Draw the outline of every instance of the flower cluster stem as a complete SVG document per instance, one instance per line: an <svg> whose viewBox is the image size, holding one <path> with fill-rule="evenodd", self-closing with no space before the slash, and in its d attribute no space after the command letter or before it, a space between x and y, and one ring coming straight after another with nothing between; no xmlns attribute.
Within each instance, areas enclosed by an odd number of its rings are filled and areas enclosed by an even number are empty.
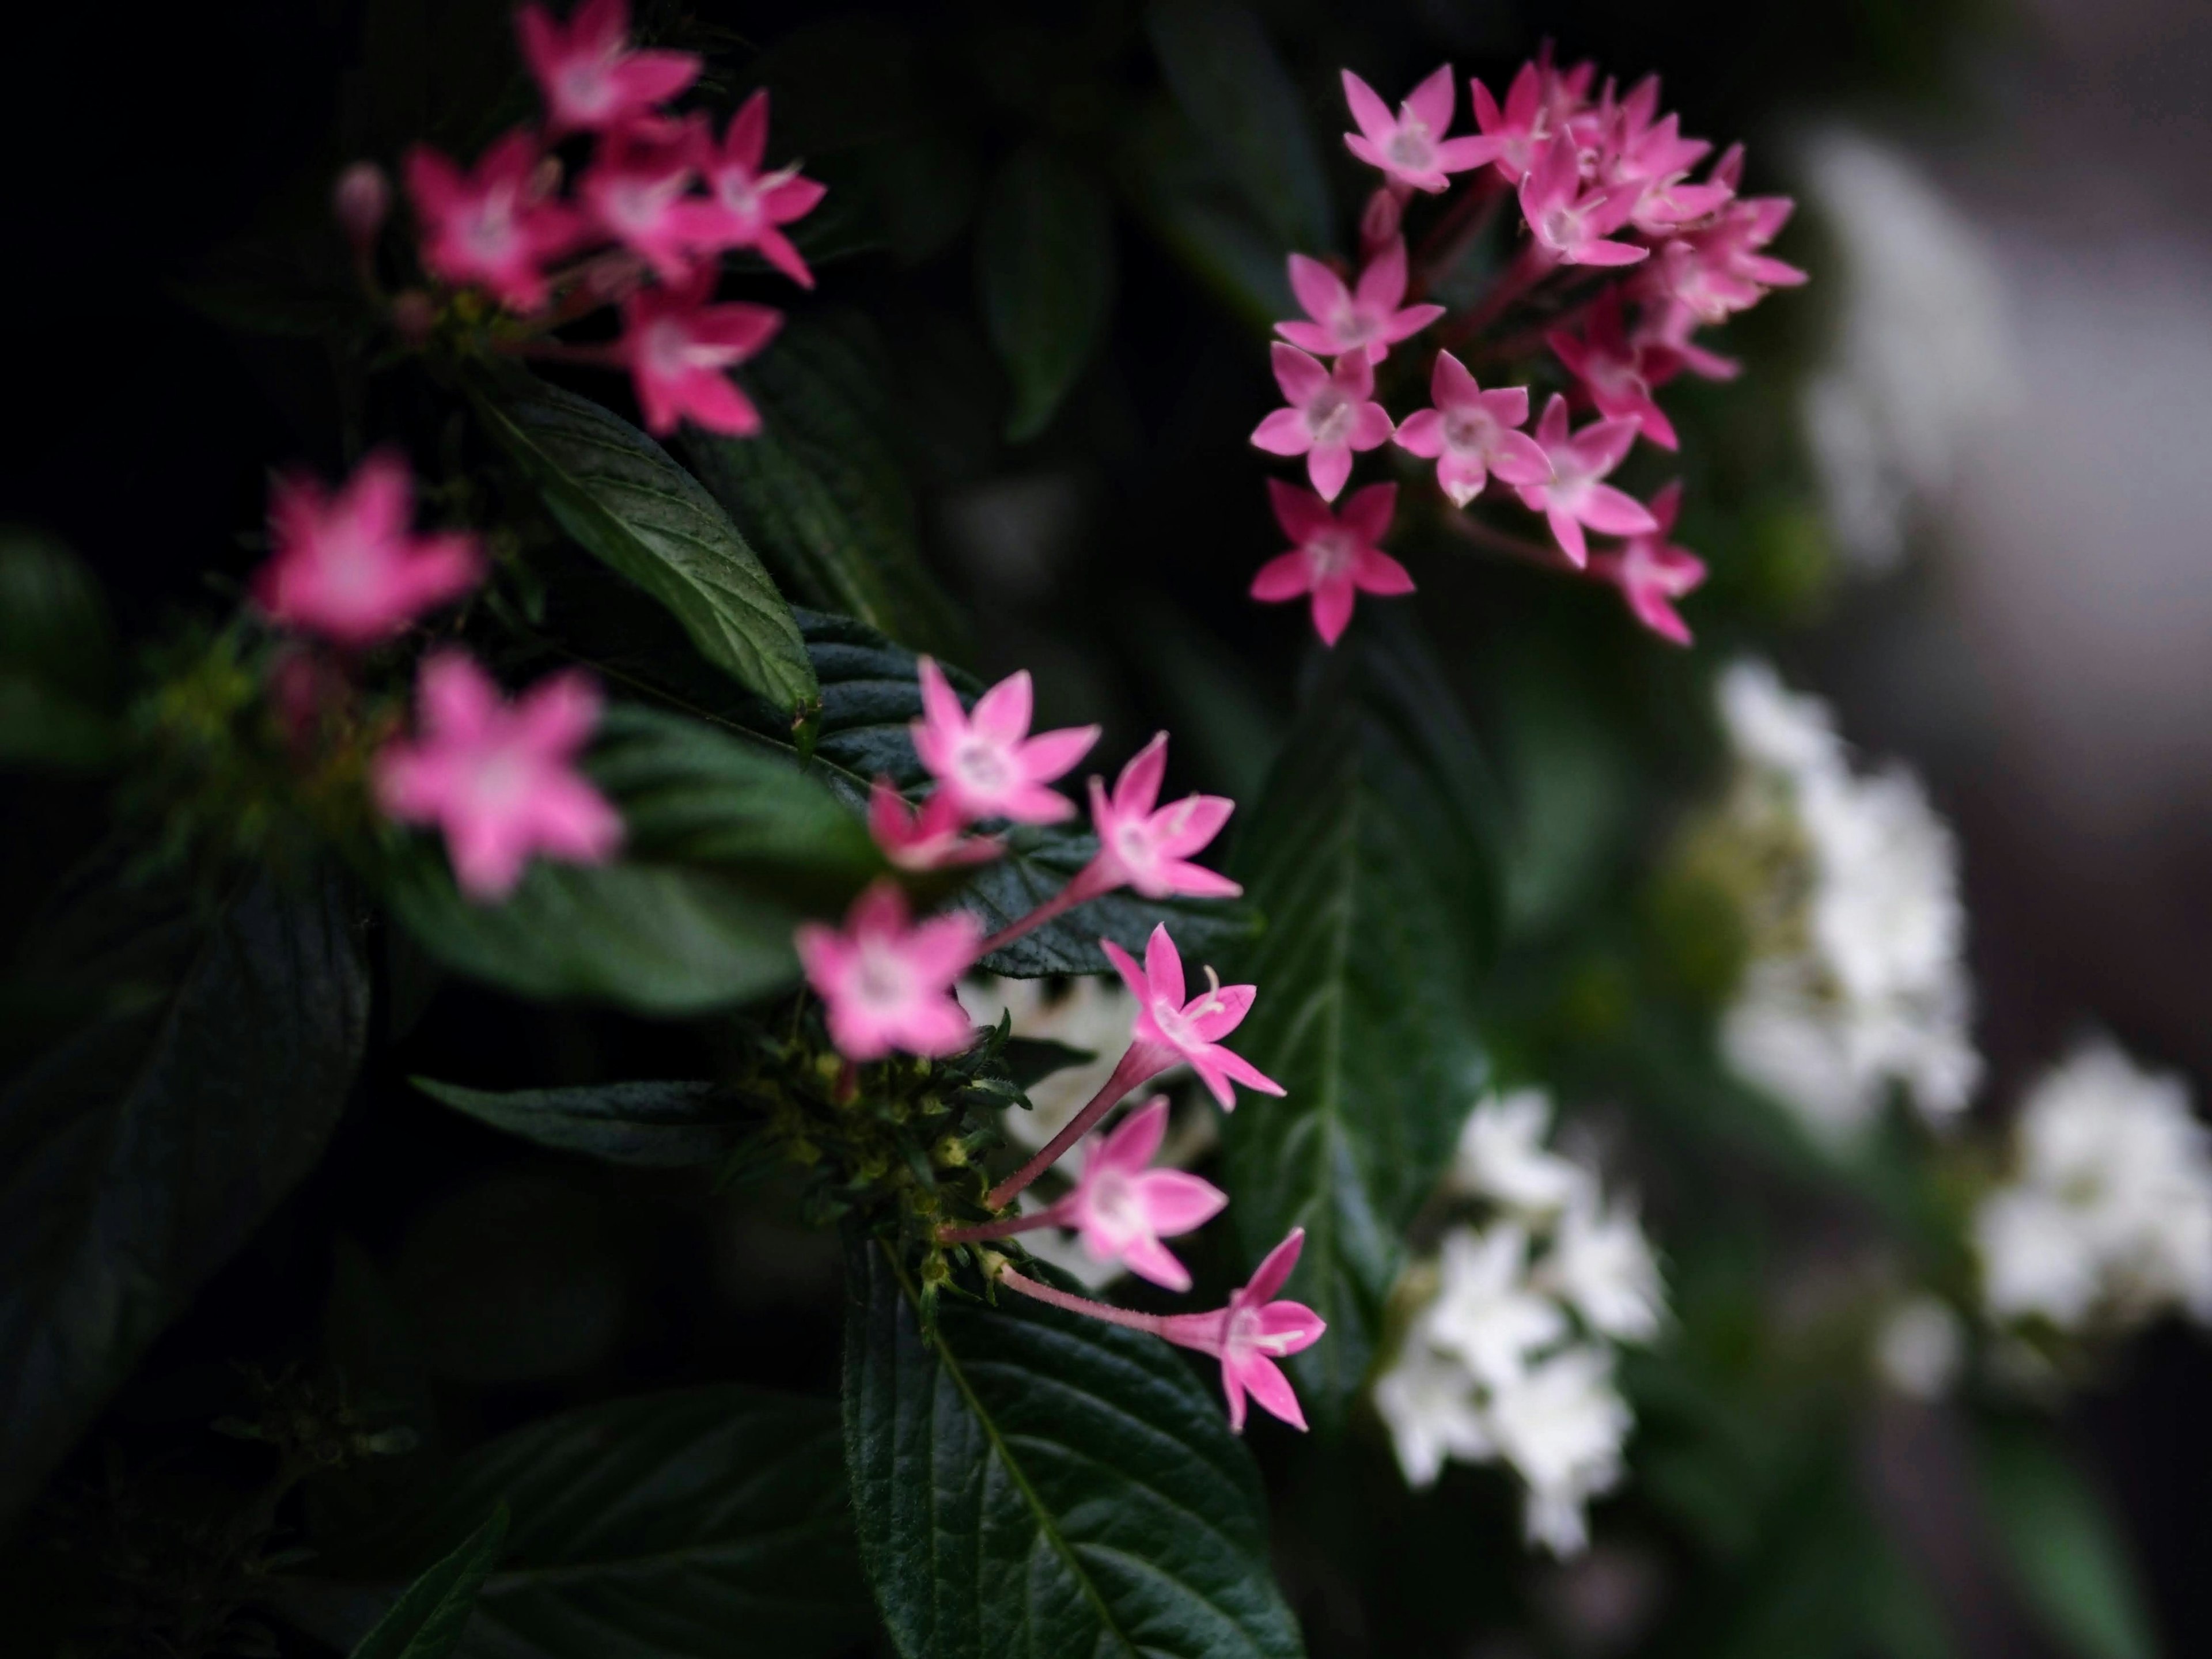
<svg viewBox="0 0 2212 1659"><path fill-rule="evenodd" d="M1093 1097L1038 1153L987 1194L985 1202L991 1209L1002 1209L1055 1163L1115 1104L1140 1085L1165 1068L1161 1052L1143 1042L1133 1042L1109 1078Z"/></svg>
<svg viewBox="0 0 2212 1659"><path fill-rule="evenodd" d="M1064 1217L1049 1208L1030 1214L1002 1218L999 1220L967 1226L939 1228L937 1237L939 1243L951 1244L981 1242L1003 1238L1047 1227L1066 1225Z"/></svg>
<svg viewBox="0 0 2212 1659"><path fill-rule="evenodd" d="M996 1281L1010 1289L1056 1308L1131 1329L1165 1337L1164 1317L1128 1310L1069 1293L1028 1278L1010 1265L1000 1268Z"/></svg>

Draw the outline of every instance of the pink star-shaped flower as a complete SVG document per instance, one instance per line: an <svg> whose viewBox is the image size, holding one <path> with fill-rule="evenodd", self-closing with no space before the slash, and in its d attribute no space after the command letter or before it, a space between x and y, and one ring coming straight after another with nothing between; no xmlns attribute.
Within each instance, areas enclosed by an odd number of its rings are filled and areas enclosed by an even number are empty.
<svg viewBox="0 0 2212 1659"><path fill-rule="evenodd" d="M1591 307L1581 336L1554 330L1545 337L1564 367L1577 379L1601 416L1633 421L1644 436L1665 449L1676 450L1680 441L1669 419L1653 398L1653 390L1672 378L1683 365L1680 353L1650 340L1632 340L1626 331L1617 289L1608 291Z"/></svg>
<svg viewBox="0 0 2212 1659"><path fill-rule="evenodd" d="M1735 379L1741 372L1741 362L1698 345L1692 337L1703 320L1687 307L1660 296L1646 295L1631 338L1638 345L1663 347L1686 371L1706 380L1723 381ZM1658 260L1654 262L1654 274L1663 265L1666 256L1663 246Z"/></svg>
<svg viewBox="0 0 2212 1659"><path fill-rule="evenodd" d="M1307 456L1310 481L1325 501L1333 501L1350 477L1353 453L1375 449L1391 437L1394 425L1383 406L1372 400L1373 368L1363 352L1339 356L1332 370L1292 345L1272 343L1271 358L1276 380L1290 406L1270 413L1256 428L1250 440L1255 446L1280 457Z"/></svg>
<svg viewBox="0 0 2212 1659"><path fill-rule="evenodd" d="M1350 111L1360 131L1344 135L1346 147L1358 160L1382 171L1394 185L1436 194L1449 188L1449 174L1470 169L1493 159L1497 148L1487 139L1470 136L1449 140L1443 136L1453 118L1455 93L1451 68L1445 64L1414 88L1394 117L1383 100L1363 80L1348 70L1342 71L1342 82Z"/></svg>
<svg viewBox="0 0 2212 1659"><path fill-rule="evenodd" d="M1133 1026L1133 1048L1142 1048L1149 1071L1125 1058L1124 1068L1136 1074L1130 1088L1178 1063L1188 1063L1224 1110L1234 1110L1233 1082L1278 1097L1284 1088L1218 1042L1241 1023L1257 994L1252 985L1221 986L1209 967L1207 991L1187 1001L1182 958L1164 923L1151 933L1142 968L1115 942L1102 939L1101 947L1137 1000L1138 1010Z"/></svg>
<svg viewBox="0 0 2212 1659"><path fill-rule="evenodd" d="M757 409L730 378L726 370L756 355L780 329L783 316L773 308L748 303L708 304L717 274L707 268L681 283L638 289L623 301L623 332L615 349L619 359L629 367L647 428L665 434L687 418L708 430L743 437L758 432L761 422Z"/></svg>
<svg viewBox="0 0 2212 1659"><path fill-rule="evenodd" d="M1432 407L1410 415L1395 433L1395 441L1413 454L1437 461L1437 483L1455 506L1463 507L1482 491L1492 471L1507 484L1540 484L1550 479L1552 465L1540 446L1519 428L1528 418L1527 388L1514 386L1485 392L1457 357L1440 350L1431 371Z"/></svg>
<svg viewBox="0 0 2212 1659"><path fill-rule="evenodd" d="M818 923L801 924L793 942L810 984L827 1005L829 1031L840 1053L854 1061L875 1060L896 1050L927 1056L945 1055L967 1048L975 1029L953 995L953 985L975 959L981 928L972 915L958 910L911 923L906 899L896 883L885 878L872 884L849 907L842 931Z"/></svg>
<svg viewBox="0 0 2212 1659"><path fill-rule="evenodd" d="M418 735L389 741L374 758L372 783L381 810L397 821L441 825L459 885L472 899L494 901L513 891L533 854L574 863L596 864L612 857L623 836L621 817L574 766L598 722L600 697L588 678L574 672L550 677L510 705L494 683L465 653L447 649L425 659L418 678Z"/></svg>
<svg viewBox="0 0 2212 1659"><path fill-rule="evenodd" d="M1028 671L1020 671L986 691L969 714L934 661L925 655L916 663L924 714L908 727L918 758L939 781L939 791L964 819L1005 818L1017 823L1048 823L1074 816L1074 804L1047 785L1069 771L1094 744L1101 729L1096 725L1028 735L1033 711L1033 687Z"/></svg>
<svg viewBox="0 0 2212 1659"><path fill-rule="evenodd" d="M1170 1342L1215 1356L1221 1363L1231 1430L1241 1433L1247 1416L1247 1394L1273 1415L1302 1431L1307 1426L1293 1389L1275 1362L1312 1346L1326 1330L1326 1322L1303 1304L1273 1299L1293 1272L1303 1248L1304 1229L1296 1229L1265 1258L1247 1285L1232 1293L1225 1308L1206 1313L1170 1316L1159 1320L1158 1333Z"/></svg>
<svg viewBox="0 0 2212 1659"><path fill-rule="evenodd" d="M522 54L539 86L549 112L549 125L555 132L578 131L604 131L627 125L687 88L702 67L699 57L687 52L635 50L629 44L627 0L582 0L564 28L538 3L524 4L515 16Z"/></svg>
<svg viewBox="0 0 2212 1659"><path fill-rule="evenodd" d="M1619 550L1598 550L1591 557L1592 573L1620 587L1637 620L1664 639L1686 647L1692 642L1691 632L1674 608L1674 602L1700 586L1707 573L1704 562L1688 550L1668 543L1680 510L1680 480L1669 483L1653 498L1649 510L1656 527L1650 532L1631 536Z"/></svg>
<svg viewBox="0 0 2212 1659"><path fill-rule="evenodd" d="M908 805L888 778L878 777L871 791L867 822L873 839L888 860L900 869L920 872L967 866L994 860L1005 851L1004 843L994 838L966 836L966 822L957 811L951 795L941 791L929 798L918 810Z"/></svg>
<svg viewBox="0 0 2212 1659"><path fill-rule="evenodd" d="M1382 362L1392 345L1413 335L1444 313L1444 307L1431 304L1402 306L1408 279L1406 246L1401 238L1393 238L1368 264L1352 289L1328 265L1298 252L1289 255L1289 278L1294 292L1311 319L1278 322L1275 331L1293 345L1321 357L1363 351L1370 363Z"/></svg>
<svg viewBox="0 0 2212 1659"><path fill-rule="evenodd" d="M1664 245L1641 289L1646 295L1684 307L1703 323L1714 324L1758 302L1771 288L1801 286L1807 279L1806 272L1761 252L1790 219L1795 204L1787 198L1742 198L1731 202L1711 223L1686 232Z"/></svg>
<svg viewBox="0 0 2212 1659"><path fill-rule="evenodd" d="M1168 734L1163 731L1123 767L1110 797L1098 777L1089 781L1092 822L1099 843L1094 891L1103 892L1126 884L1148 898L1163 899L1176 895L1206 897L1234 897L1243 891L1238 883L1188 860L1214 839L1233 811L1235 803L1226 798L1194 793L1164 807L1156 806L1165 771Z"/></svg>
<svg viewBox="0 0 2212 1659"><path fill-rule="evenodd" d="M1626 224L1644 190L1634 181L1583 190L1577 146L1571 136L1564 133L1552 139L1539 153L1519 184L1519 202L1536 244L1555 264L1619 267L1647 259L1650 249L1607 238Z"/></svg>
<svg viewBox="0 0 2212 1659"><path fill-rule="evenodd" d="M1394 517L1396 486L1391 483L1368 486L1352 495L1340 516L1314 494L1272 478L1267 485L1278 523L1297 545L1263 565L1250 585L1250 597L1263 603L1285 602L1310 593L1312 624L1325 644L1334 647L1349 624L1358 592L1391 597L1414 592L1413 580L1401 564L1378 547Z"/></svg>
<svg viewBox="0 0 2212 1659"><path fill-rule="evenodd" d="M579 179L578 194L599 228L644 259L664 283L680 283L690 276L696 261L684 206L696 170L692 155L696 146L681 133L661 135L639 128L619 129L602 141L592 162Z"/></svg>
<svg viewBox="0 0 2212 1659"><path fill-rule="evenodd" d="M358 648L397 634L420 615L469 591L482 579L486 564L475 538L459 532L412 536L411 478L405 461L388 450L370 455L339 491L328 496L313 479L295 476L279 480L274 488L269 516L273 555L254 576L252 590L257 605L273 620Z"/></svg>
<svg viewBox="0 0 2212 1659"><path fill-rule="evenodd" d="M1502 109L1479 77L1470 81L1471 102L1479 131L1492 149L1492 158L1499 173L1510 182L1519 182L1530 169L1538 154L1565 127L1566 121L1578 108L1595 67L1585 63L1564 77L1552 68L1547 50L1539 59L1523 64L1510 84Z"/></svg>
<svg viewBox="0 0 2212 1659"><path fill-rule="evenodd" d="M767 146L769 110L769 93L757 91L731 118L718 151L709 142L701 164L708 198L686 206L683 217L695 245L713 250L755 249L771 264L805 289L815 286L810 269L781 228L805 216L824 198L826 186L799 174L795 166L765 173L762 169Z"/></svg>
<svg viewBox="0 0 2212 1659"><path fill-rule="evenodd" d="M1125 1118L1115 1129L1093 1141L1073 1188L1044 1212L1053 1224L1076 1230L1088 1255L1101 1263L1118 1261L1136 1275L1173 1291L1188 1291L1193 1280L1182 1263L1161 1243L1163 1238L1192 1231L1218 1214L1229 1200L1221 1190L1198 1176L1177 1170L1149 1168L1165 1133L1170 1109L1166 1097L1160 1095Z"/></svg>
<svg viewBox="0 0 2212 1659"><path fill-rule="evenodd" d="M1551 464L1553 476L1549 483L1518 486L1517 492L1528 508L1545 514L1559 544L1576 568L1586 567L1589 557L1583 526L1609 535L1629 536L1655 532L1658 526L1649 511L1629 495L1600 481L1617 467L1633 443L1638 428L1632 419L1605 419L1570 434L1565 396L1554 393L1543 412L1534 437Z"/></svg>
<svg viewBox="0 0 2212 1659"><path fill-rule="evenodd" d="M518 130L495 143L468 173L427 145L414 146L404 160L407 189L422 231L421 258L431 274L454 285L480 285L503 303L522 313L542 306L548 289L543 265L574 246L585 230L580 216L550 197L548 182L539 172L540 150L533 134Z"/></svg>

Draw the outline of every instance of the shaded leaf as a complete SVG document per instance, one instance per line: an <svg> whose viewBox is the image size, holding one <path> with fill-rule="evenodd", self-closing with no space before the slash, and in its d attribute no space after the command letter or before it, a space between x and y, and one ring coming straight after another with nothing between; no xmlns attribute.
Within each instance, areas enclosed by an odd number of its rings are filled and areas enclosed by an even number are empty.
<svg viewBox="0 0 2212 1659"><path fill-rule="evenodd" d="M105 605L88 570L68 550L43 536L20 531L0 531L0 762L64 767L95 766L112 757L116 738L112 717L113 642Z"/></svg>
<svg viewBox="0 0 2212 1659"><path fill-rule="evenodd" d="M1154 234L1248 326L1264 336L1278 318L1296 313L1297 307L1289 286L1281 240L1251 210L1179 110L1162 101L1135 113L1116 152L1117 177L1133 206Z"/></svg>
<svg viewBox="0 0 2212 1659"><path fill-rule="evenodd" d="M2101 1498L2070 1460L2045 1436L2018 1424L1984 1425L1978 1449L1986 1511L2023 1599L2052 1637L2084 1659L2154 1659L2160 1650L2153 1622L2122 1535Z"/></svg>
<svg viewBox="0 0 2212 1659"><path fill-rule="evenodd" d="M1006 434L1015 442L1034 437L1043 429L1093 355L1103 333L1113 288L1114 253L1109 204L1091 177L1049 150L1034 144L1018 150L1003 163L987 191L978 236L978 268L984 317L993 345L1007 370L1014 393Z"/></svg>
<svg viewBox="0 0 2212 1659"><path fill-rule="evenodd" d="M726 1091L711 1081L648 1081L538 1090L485 1091L419 1077L410 1080L426 1095L494 1127L559 1150L583 1152L617 1164L647 1167L684 1167L719 1161L737 1146L746 1121Z"/></svg>
<svg viewBox="0 0 2212 1659"><path fill-rule="evenodd" d="M473 1613L478 1593L500 1555L508 1528L509 1514L503 1504L495 1508L482 1526L409 1587L380 1622L353 1650L349 1659L443 1659L457 1647Z"/></svg>

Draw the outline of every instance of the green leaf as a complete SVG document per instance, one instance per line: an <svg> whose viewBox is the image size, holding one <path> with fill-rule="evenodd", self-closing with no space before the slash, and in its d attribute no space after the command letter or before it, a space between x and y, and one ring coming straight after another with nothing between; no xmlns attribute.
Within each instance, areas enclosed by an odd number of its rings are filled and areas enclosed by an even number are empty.
<svg viewBox="0 0 2212 1659"><path fill-rule="evenodd" d="M690 429L684 444L702 479L767 562L784 591L799 603L854 616L881 632L919 647L942 650L957 629L948 603L921 562L912 491L884 436L888 367L865 319L848 314L794 320L747 374L747 386L763 410L764 429L754 438L737 439Z"/></svg>
<svg viewBox="0 0 2212 1659"><path fill-rule="evenodd" d="M1091 176L1045 148L1031 144L1018 150L1003 163L988 190L978 237L979 276L984 318L994 346L1008 372L1015 394L1006 434L1011 441L1023 441L1042 432L1091 357L1103 335L1113 287L1114 252L1109 206Z"/></svg>
<svg viewBox="0 0 2212 1659"><path fill-rule="evenodd" d="M1162 99L1136 112L1126 127L1116 152L1116 175L1127 198L1153 234L1254 332L1270 332L1273 320L1297 308L1288 283L1282 241L1255 214L1179 109Z"/></svg>
<svg viewBox="0 0 2212 1659"><path fill-rule="evenodd" d="M428 1096L494 1127L559 1150L584 1152L613 1163L644 1167L684 1167L720 1161L737 1146L748 1121L726 1090L709 1081L652 1081L508 1091L483 1091L416 1076L410 1080Z"/></svg>
<svg viewBox="0 0 2212 1659"><path fill-rule="evenodd" d="M1364 627L1340 647L1280 757L1231 865L1271 921L1257 948L1237 960L1237 977L1259 986L1258 1000L1232 1046L1287 1089L1284 1100L1251 1100L1224 1127L1228 1182L1244 1249L1255 1258L1300 1224L1309 1236L1289 1291L1329 1322L1329 1339L1292 1362L1323 1420L1340 1417L1370 1361L1382 1304L1403 1260L1403 1230L1431 1193L1486 1072L1474 1024L1476 998L1494 955L1501 904L1496 817L1481 759L1448 686L1410 631Z"/></svg>
<svg viewBox="0 0 2212 1659"><path fill-rule="evenodd" d="M508 1510L502 1504L495 1508L481 1527L407 1589L380 1622L353 1650L349 1659L445 1659L459 1644L474 1611L478 1594L499 1557L509 1526Z"/></svg>
<svg viewBox="0 0 2212 1659"><path fill-rule="evenodd" d="M1157 0L1146 9L1146 27L1178 105L1277 240L1276 253L1295 249L1319 254L1334 243L1333 213L1320 155L1302 100L1259 20L1249 9L1231 0Z"/></svg>
<svg viewBox="0 0 2212 1659"><path fill-rule="evenodd" d="M856 1238L849 1248L844 1425L860 1549L892 1639L906 1659L1059 1659L1065 1655L1291 1656L1302 1652L1296 1625L1270 1575L1261 1485L1248 1452L1227 1429L1222 1404L1175 1351L1155 1339L1006 1296L998 1308L940 1303L934 1333L924 1334L904 1276L877 1243Z"/></svg>
<svg viewBox="0 0 2212 1659"><path fill-rule="evenodd" d="M1979 1467L1986 1510L2024 1601L2053 1638L2085 1659L2155 1659L2160 1650L2153 1621L2121 1534L2099 1495L2072 1462L2044 1434L2021 1425L1990 1424L1979 1434Z"/></svg>
<svg viewBox="0 0 2212 1659"><path fill-rule="evenodd" d="M113 642L104 602L88 571L70 552L43 536L19 530L0 530L0 763L71 768L97 766L112 757L116 738L112 717Z"/></svg>
<svg viewBox="0 0 2212 1659"><path fill-rule="evenodd" d="M650 438L594 403L519 373L475 387L472 401L487 429L534 488L552 517L579 544L650 593L674 615L705 658L797 720L811 708L818 690L788 605L726 514L701 485Z"/></svg>
<svg viewBox="0 0 2212 1659"><path fill-rule="evenodd" d="M45 932L16 969L29 980L98 988L102 1000L90 1017L62 1033L0 1091L0 1517L19 1511L150 1343L319 1157L342 1109L363 1049L369 998L346 901L332 883L289 891L264 875L243 880L216 904L197 904L190 893L122 886L91 878L62 896Z"/></svg>

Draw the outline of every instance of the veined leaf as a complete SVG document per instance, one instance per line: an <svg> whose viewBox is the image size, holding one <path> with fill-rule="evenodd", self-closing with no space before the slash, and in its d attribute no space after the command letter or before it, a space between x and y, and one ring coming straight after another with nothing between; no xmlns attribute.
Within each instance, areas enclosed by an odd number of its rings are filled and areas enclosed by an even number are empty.
<svg viewBox="0 0 2212 1659"><path fill-rule="evenodd" d="M979 276L985 322L994 347L1008 372L1015 396L1006 429L1010 441L1023 441L1042 432L1090 360L1103 331L1113 289L1114 251L1109 204L1091 176L1042 147L1031 145L1018 150L1002 165L987 192L978 236Z"/></svg>
<svg viewBox="0 0 2212 1659"><path fill-rule="evenodd" d="M349 1659L445 1659L459 1644L473 1613L478 1592L499 1558L510 1521L504 1504L495 1507L483 1524L408 1588L380 1621L353 1650Z"/></svg>
<svg viewBox="0 0 2212 1659"><path fill-rule="evenodd" d="M410 1079L425 1094L489 1126L559 1150L584 1152L611 1162L643 1167L685 1167L719 1161L738 1145L746 1121L726 1091L709 1081L648 1081L539 1090L484 1091L419 1077Z"/></svg>

